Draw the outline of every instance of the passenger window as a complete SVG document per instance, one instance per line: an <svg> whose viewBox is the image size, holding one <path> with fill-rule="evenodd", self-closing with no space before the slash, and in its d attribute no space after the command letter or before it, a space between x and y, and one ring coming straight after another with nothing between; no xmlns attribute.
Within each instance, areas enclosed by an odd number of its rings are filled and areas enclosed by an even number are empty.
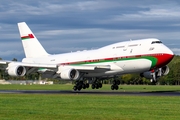
<svg viewBox="0 0 180 120"><path fill-rule="evenodd" d="M151 47L149 50L149 51L154 50L154 47Z"/></svg>

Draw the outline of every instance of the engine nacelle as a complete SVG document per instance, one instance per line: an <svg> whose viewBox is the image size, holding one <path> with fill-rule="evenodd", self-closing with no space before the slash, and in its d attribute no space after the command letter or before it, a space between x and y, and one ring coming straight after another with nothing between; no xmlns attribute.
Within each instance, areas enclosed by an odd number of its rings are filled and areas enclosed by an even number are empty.
<svg viewBox="0 0 180 120"><path fill-rule="evenodd" d="M141 77L144 77L148 79L152 79L156 81L156 79L160 77L168 74L169 72L169 67L168 66L164 66L164 67L158 69L153 72L152 71L148 71L140 74Z"/></svg>
<svg viewBox="0 0 180 120"><path fill-rule="evenodd" d="M146 71L148 72L141 73L140 76L143 77L147 78L148 79L152 79L153 78L152 73L151 71Z"/></svg>
<svg viewBox="0 0 180 120"><path fill-rule="evenodd" d="M161 72L162 76L167 75L169 72L169 67L167 66L165 66L161 68Z"/></svg>
<svg viewBox="0 0 180 120"><path fill-rule="evenodd" d="M15 66L11 66L7 69L9 70L7 71L10 76L24 76L26 73L26 68L23 66L17 65L13 65Z"/></svg>
<svg viewBox="0 0 180 120"><path fill-rule="evenodd" d="M78 79L80 74L78 70L69 68L64 70L60 73L61 80L62 79L73 80L77 80Z"/></svg>

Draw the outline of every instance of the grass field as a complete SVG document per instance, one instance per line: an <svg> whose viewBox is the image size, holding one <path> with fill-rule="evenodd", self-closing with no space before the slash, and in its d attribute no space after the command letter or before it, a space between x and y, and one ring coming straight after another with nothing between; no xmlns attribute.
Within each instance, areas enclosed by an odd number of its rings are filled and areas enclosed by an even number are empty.
<svg viewBox="0 0 180 120"><path fill-rule="evenodd" d="M62 84L46 85L17 85L13 84L15 85L0 85L0 90L74 90L72 89L74 85L70 84ZM180 86L168 86L170 85L165 86L161 85L157 86L153 85L120 85L119 88L121 88L117 91L125 91L123 92L130 91L137 91L135 92L140 91L180 91ZM90 88L84 90L82 89L83 91L87 90L90 91L88 90L96 91L107 90L111 90L111 85L103 85L103 87L99 89L91 89L91 85Z"/></svg>
<svg viewBox="0 0 180 120"><path fill-rule="evenodd" d="M66 95L60 94L0 94L0 120L62 120L66 119L71 120L85 120L83 119L92 120L138 120L180 120L180 97L174 96L133 96L119 95L121 96L115 95L92 95L70 94ZM40 90L71 90L73 85L11 85L0 85L0 89L5 90L5 89L18 90L16 89L23 90L35 90L33 89ZM180 91L180 86L133 86L123 85L119 91L123 90L128 91ZM110 89L110 85L105 85L102 90L106 90Z"/></svg>

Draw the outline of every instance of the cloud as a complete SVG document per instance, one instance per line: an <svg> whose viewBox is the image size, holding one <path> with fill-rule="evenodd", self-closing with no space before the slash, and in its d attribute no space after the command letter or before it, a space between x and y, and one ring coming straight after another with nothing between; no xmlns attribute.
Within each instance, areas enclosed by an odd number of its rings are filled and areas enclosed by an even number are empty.
<svg viewBox="0 0 180 120"><path fill-rule="evenodd" d="M180 21L179 22L180 16L180 2L177 0L172 1L166 0L162 1L152 0L137 1L127 0L115 0L111 1L107 0L92 0L88 1L80 0L69 1L45 0L41 1L33 0L29 1L25 0L18 1L10 0L1 1L0 8L0 14L1 18L0 23L0 48L1 52L7 53L9 57L14 56L20 58L24 57L23 52L19 52L19 55L8 51L23 51L22 46L19 36L17 25L18 22L25 21L29 26L35 34L47 51L51 53L74 51L86 49L97 48L116 42L132 39L150 38L154 37L160 39L166 45L171 48L178 48L179 41ZM5 54L1 54L3 58L9 58Z"/></svg>
<svg viewBox="0 0 180 120"><path fill-rule="evenodd" d="M22 56L23 53L24 55L24 51L12 50L9 50L5 51L0 51L0 55L2 59L8 58L11 59L16 58L18 55L18 57ZM15 56L16 56L16 57L15 58Z"/></svg>
<svg viewBox="0 0 180 120"><path fill-rule="evenodd" d="M171 48L171 50L175 53L173 54L180 55L180 48Z"/></svg>
<svg viewBox="0 0 180 120"><path fill-rule="evenodd" d="M176 6L171 6L172 8L170 9L165 7L163 8L159 8L159 6L152 6L150 7L146 6L148 7L143 6L143 8L138 11L136 11L132 13L123 13L115 15L108 19L104 20L103 19L103 23L110 23L114 22L131 21L135 22L140 21L140 22L145 21L143 22L147 21L147 22L151 21L156 22L161 21L165 21L165 22L170 20L175 21L179 20L180 18L180 13L177 11L180 11L180 7L179 6L175 7ZM100 21L99 22L100 24Z"/></svg>

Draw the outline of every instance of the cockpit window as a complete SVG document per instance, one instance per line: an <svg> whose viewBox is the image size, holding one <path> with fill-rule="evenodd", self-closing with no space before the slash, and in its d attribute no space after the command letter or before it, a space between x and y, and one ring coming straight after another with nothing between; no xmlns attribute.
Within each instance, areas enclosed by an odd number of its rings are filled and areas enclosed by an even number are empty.
<svg viewBox="0 0 180 120"><path fill-rule="evenodd" d="M160 41L154 41L150 44L159 44L163 42Z"/></svg>

